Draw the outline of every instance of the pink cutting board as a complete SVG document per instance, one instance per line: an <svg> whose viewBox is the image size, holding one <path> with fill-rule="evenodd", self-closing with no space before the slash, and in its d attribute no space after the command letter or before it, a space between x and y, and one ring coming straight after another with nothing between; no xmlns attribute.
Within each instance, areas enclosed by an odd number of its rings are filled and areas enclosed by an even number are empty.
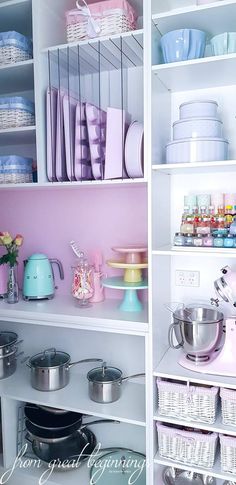
<svg viewBox="0 0 236 485"><path fill-rule="evenodd" d="M48 180L52 182L56 181L56 136L57 100L58 90L52 87L47 89L46 100L47 122L47 174Z"/></svg>
<svg viewBox="0 0 236 485"><path fill-rule="evenodd" d="M66 169L68 178L71 182L75 180L74 166L75 144L75 120L77 100L70 96L64 94L63 101L64 128L65 138L65 142L66 164Z"/></svg>
<svg viewBox="0 0 236 485"><path fill-rule="evenodd" d="M59 89L57 99L57 117L56 140L56 179L60 182L64 181L68 181L66 166L65 143L64 127L63 106L63 100L65 93Z"/></svg>

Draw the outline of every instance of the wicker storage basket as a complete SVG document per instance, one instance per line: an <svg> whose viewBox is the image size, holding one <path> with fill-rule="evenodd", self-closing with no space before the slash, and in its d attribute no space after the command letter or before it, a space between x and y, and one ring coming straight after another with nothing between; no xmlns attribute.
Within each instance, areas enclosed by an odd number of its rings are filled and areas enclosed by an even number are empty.
<svg viewBox="0 0 236 485"><path fill-rule="evenodd" d="M221 403L221 408L222 418L223 424L229 425L236 426L236 392L235 390L225 389L221 389L220 391Z"/></svg>
<svg viewBox="0 0 236 485"><path fill-rule="evenodd" d="M190 385L168 382L163 380L157 379L159 413L163 416L169 416L191 421L207 423L215 423L218 398L218 393L219 389L215 387L199 387L194 385Z"/></svg>
<svg viewBox="0 0 236 485"><path fill-rule="evenodd" d="M192 431L185 431L177 428L165 426L161 424L157 423L158 438L159 446L159 452L161 457L170 459L174 461L188 465L193 465L209 469L213 467L214 463L218 436L216 433L204 434Z"/></svg>
<svg viewBox="0 0 236 485"><path fill-rule="evenodd" d="M126 0L107 0L88 5L87 7L83 4L86 2L80 1L83 5L81 8L78 1L77 4L78 8L66 12L67 36L67 41L70 42L87 39L92 37L96 37L125 32L136 29L136 24L137 16L134 10ZM94 29L94 21L97 28L97 33Z"/></svg>
<svg viewBox="0 0 236 485"><path fill-rule="evenodd" d="M9 155L11 156L6 156L0 157L0 183L29 183L33 181L32 168L33 163L33 159L29 158L21 157L13 155Z"/></svg>
<svg viewBox="0 0 236 485"><path fill-rule="evenodd" d="M0 64L9 64L27 60L32 58L33 52L32 45L32 41L26 37L14 31L0 33Z"/></svg>
<svg viewBox="0 0 236 485"><path fill-rule="evenodd" d="M21 97L8 97L6 98L0 98L0 129L4 129L18 127L34 125L35 123L34 107L34 103L25 98Z"/></svg>
<svg viewBox="0 0 236 485"><path fill-rule="evenodd" d="M236 437L232 437L223 435L220 435L221 455L221 467L222 471L236 475Z"/></svg>

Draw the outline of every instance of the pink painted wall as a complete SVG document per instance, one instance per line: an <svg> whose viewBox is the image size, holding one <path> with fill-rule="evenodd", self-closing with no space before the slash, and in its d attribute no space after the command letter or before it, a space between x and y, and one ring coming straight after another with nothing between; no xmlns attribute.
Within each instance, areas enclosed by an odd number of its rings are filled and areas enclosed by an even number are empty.
<svg viewBox="0 0 236 485"><path fill-rule="evenodd" d="M71 285L71 266L75 259L68 243L73 239L79 242L82 249L89 255L96 248L102 248L105 260L115 255L110 246L134 243L147 243L147 196L145 187L119 188L94 188L79 189L18 190L0 192L0 231L8 231L14 234L21 233L24 237L24 244L20 251L20 272L22 276L22 260L36 252L41 252L61 260L65 271L65 280L60 282L55 269L56 279L59 287L58 293L69 294ZM104 263L104 269L110 274L118 275L117 270L110 270ZM107 296L120 297L120 292L108 292Z"/></svg>

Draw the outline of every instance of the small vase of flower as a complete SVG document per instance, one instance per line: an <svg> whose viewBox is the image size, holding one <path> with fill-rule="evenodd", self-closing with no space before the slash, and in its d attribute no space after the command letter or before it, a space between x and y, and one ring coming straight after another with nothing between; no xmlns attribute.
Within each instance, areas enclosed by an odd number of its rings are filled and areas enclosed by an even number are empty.
<svg viewBox="0 0 236 485"><path fill-rule="evenodd" d="M0 257L0 265L8 264L9 269L7 291L7 302L10 304L17 303L19 300L19 291L17 273L17 268L18 264L17 260L19 252L19 248L23 245L23 237L18 234L14 238L7 232L0 232L0 245L4 246L6 250L6 254Z"/></svg>

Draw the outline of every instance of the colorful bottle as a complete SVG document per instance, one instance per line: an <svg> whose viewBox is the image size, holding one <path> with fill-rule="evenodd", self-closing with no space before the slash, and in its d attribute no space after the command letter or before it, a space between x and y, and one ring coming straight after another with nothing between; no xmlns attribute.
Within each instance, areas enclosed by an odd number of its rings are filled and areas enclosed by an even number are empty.
<svg viewBox="0 0 236 485"><path fill-rule="evenodd" d="M185 244L185 238L181 233L181 232L177 233L176 232L174 239L174 245L177 246L184 246Z"/></svg>
<svg viewBox="0 0 236 485"><path fill-rule="evenodd" d="M228 205L227 207L226 205L225 211L226 209L225 216L225 227L228 228L229 228L233 221L233 207L232 205Z"/></svg>
<svg viewBox="0 0 236 485"><path fill-rule="evenodd" d="M227 235L224 239L224 247L227 248L233 248L234 246L234 238L233 236L229 234L230 235Z"/></svg>

